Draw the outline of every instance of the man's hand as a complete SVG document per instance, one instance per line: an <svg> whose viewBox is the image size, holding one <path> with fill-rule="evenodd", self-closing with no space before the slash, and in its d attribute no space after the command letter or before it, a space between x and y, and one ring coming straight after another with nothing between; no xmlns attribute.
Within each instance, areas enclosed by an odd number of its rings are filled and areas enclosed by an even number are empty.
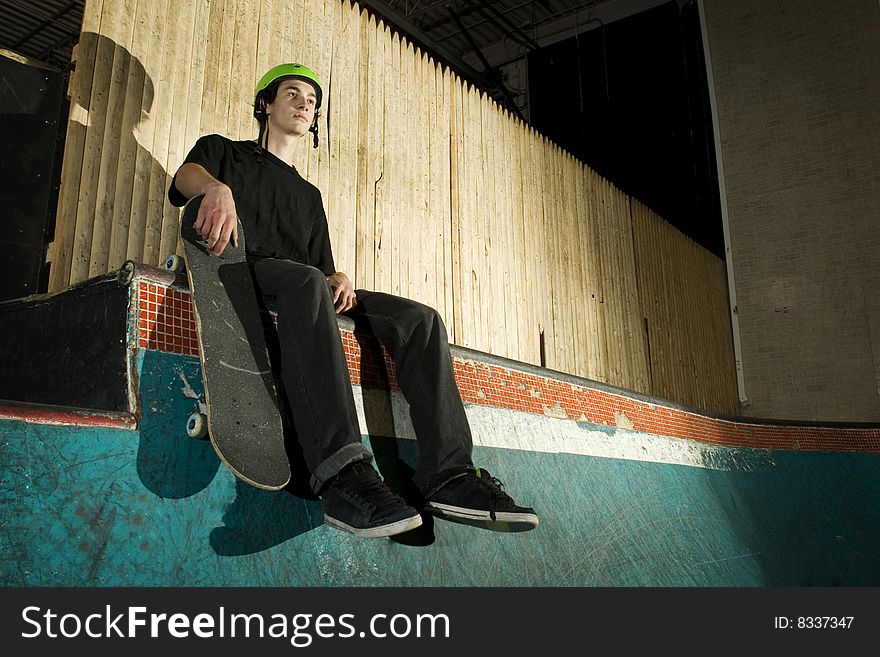
<svg viewBox="0 0 880 657"><path fill-rule="evenodd" d="M217 182L206 186L204 195L194 227L203 238L209 251L214 255L219 256L231 240L233 245L237 247L237 215L231 189L225 184Z"/></svg>
<svg viewBox="0 0 880 657"><path fill-rule="evenodd" d="M345 273L341 272L336 273L326 278L332 288L334 305L337 314L342 314L356 307L357 303L357 299L351 282Z"/></svg>

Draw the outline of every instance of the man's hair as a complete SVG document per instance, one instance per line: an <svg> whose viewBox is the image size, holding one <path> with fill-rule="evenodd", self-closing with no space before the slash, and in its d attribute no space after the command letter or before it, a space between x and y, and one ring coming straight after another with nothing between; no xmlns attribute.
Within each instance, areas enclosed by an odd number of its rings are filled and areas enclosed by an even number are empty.
<svg viewBox="0 0 880 657"><path fill-rule="evenodd" d="M266 110L267 106L273 102L276 98L278 89L282 80L280 79L274 81L258 94L255 99L254 108L254 117L261 123L267 120L267 115Z"/></svg>

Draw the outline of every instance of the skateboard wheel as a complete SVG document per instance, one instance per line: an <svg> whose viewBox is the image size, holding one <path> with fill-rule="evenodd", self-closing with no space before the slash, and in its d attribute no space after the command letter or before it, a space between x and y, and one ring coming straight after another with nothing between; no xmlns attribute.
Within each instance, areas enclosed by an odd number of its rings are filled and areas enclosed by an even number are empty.
<svg viewBox="0 0 880 657"><path fill-rule="evenodd" d="M189 437L196 438L203 438L207 433L207 424L206 417L200 413L193 413L188 418L186 426L186 430Z"/></svg>
<svg viewBox="0 0 880 657"><path fill-rule="evenodd" d="M164 266L166 270L174 272L180 271L182 268L182 261L180 257L176 255L171 255L166 259Z"/></svg>

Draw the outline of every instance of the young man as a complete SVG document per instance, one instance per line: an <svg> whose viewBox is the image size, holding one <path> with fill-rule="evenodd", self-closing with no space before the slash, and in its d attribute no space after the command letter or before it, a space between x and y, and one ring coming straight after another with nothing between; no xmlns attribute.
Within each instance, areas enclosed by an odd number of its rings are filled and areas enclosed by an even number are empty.
<svg viewBox="0 0 880 657"><path fill-rule="evenodd" d="M200 138L176 173L169 190L169 200L178 207L196 195L204 194L195 226L211 252L218 256L230 241L237 244L237 217L241 217L252 275L268 306L277 311L283 385L314 491L322 497L325 522L363 537L389 536L413 529L423 523L420 514L386 486L371 464L372 454L363 446L336 314L348 314L360 329L376 335L396 363L398 382L410 406L420 452L414 481L424 495L426 510L440 518L502 531L526 531L539 524L534 510L516 505L494 477L472 465L472 437L453 373L445 328L437 313L425 305L383 293L355 290L346 274L335 269L321 193L292 167L293 153L310 131L317 147L317 112L322 102L322 87L316 74L300 64L282 64L267 71L255 89L254 115L259 124L259 140L234 142L216 134Z"/></svg>

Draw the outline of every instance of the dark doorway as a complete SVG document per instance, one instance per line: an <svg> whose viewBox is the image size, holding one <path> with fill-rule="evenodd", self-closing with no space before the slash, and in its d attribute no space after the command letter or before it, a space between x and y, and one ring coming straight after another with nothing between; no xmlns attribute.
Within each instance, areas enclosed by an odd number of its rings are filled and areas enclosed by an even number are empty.
<svg viewBox="0 0 880 657"><path fill-rule="evenodd" d="M674 1L606 25L594 21L585 33L528 54L530 123L626 193L642 202L704 247L724 259L724 245L709 95L697 4Z"/></svg>
<svg viewBox="0 0 880 657"><path fill-rule="evenodd" d="M66 75L61 71L0 53L0 174L0 201L3 211L3 220L0 224L0 301L46 292L48 282L48 265L45 260L47 246L53 235L68 103L64 91Z"/></svg>

